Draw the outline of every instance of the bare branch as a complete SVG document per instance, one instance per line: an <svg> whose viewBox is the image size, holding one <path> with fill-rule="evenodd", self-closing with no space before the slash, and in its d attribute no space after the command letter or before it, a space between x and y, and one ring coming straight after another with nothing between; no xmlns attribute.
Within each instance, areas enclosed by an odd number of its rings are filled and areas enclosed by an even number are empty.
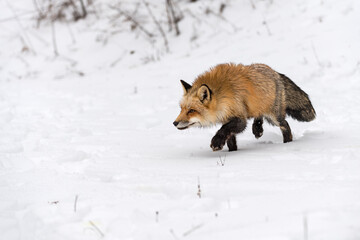
<svg viewBox="0 0 360 240"><path fill-rule="evenodd" d="M85 18L87 15L87 11L85 6L83 0L79 0L81 5L82 12L83 14L82 13L82 18Z"/></svg>
<svg viewBox="0 0 360 240"><path fill-rule="evenodd" d="M157 26L159 31L161 34L163 38L166 51L167 52L169 52L169 46L167 38L164 31L161 26L160 24L155 17L152 12L149 6L148 7L148 3L144 0L143 1L143 2L147 9L150 15L154 22Z"/></svg>
<svg viewBox="0 0 360 240"><path fill-rule="evenodd" d="M213 9L207 8L206 11L207 14L212 14L217 17L224 21L225 22L226 22L233 28L235 32L239 30L239 28L234 24L228 20L223 16L222 17L221 13L217 13L212 10Z"/></svg>
<svg viewBox="0 0 360 240"><path fill-rule="evenodd" d="M222 3L221 4L219 10L219 14L222 14L226 6L226 4Z"/></svg>
<svg viewBox="0 0 360 240"><path fill-rule="evenodd" d="M137 21L129 14L126 12L122 10L118 7L111 6L115 9L122 15L123 15L137 27L143 32L150 38L152 38L154 35L147 30Z"/></svg>
<svg viewBox="0 0 360 240"><path fill-rule="evenodd" d="M166 5L166 11L168 20L169 32L172 31L172 26L173 26L171 14L168 3L166 1L165 7Z"/></svg>
<svg viewBox="0 0 360 240"><path fill-rule="evenodd" d="M178 26L178 22L182 19L178 17L177 17L175 13L174 6L174 4L172 0L166 0L166 8L169 9L171 20L172 18L171 22L174 26L175 30L177 36L180 35L180 31Z"/></svg>
<svg viewBox="0 0 360 240"><path fill-rule="evenodd" d="M56 38L56 33L54 23L54 21L51 21L52 38L53 45L53 49L55 56L59 56L57 45Z"/></svg>
<svg viewBox="0 0 360 240"><path fill-rule="evenodd" d="M11 10L19 26L20 30L21 30L25 40L26 40L28 46L24 46L26 47L30 47L32 53L36 54L33 47L32 43L23 26L16 12L12 6L8 1L9 0L5 0L5 2L10 10Z"/></svg>

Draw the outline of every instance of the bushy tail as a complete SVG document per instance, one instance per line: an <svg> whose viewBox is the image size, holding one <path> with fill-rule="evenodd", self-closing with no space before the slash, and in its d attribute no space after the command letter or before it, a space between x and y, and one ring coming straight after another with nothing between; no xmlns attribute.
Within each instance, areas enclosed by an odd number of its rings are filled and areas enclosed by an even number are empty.
<svg viewBox="0 0 360 240"><path fill-rule="evenodd" d="M286 113L293 118L299 121L303 121L307 122L311 121L316 118L316 113L307 94L296 85L293 81L283 74L279 73L281 77L281 81L283 82L285 88L286 102Z"/></svg>

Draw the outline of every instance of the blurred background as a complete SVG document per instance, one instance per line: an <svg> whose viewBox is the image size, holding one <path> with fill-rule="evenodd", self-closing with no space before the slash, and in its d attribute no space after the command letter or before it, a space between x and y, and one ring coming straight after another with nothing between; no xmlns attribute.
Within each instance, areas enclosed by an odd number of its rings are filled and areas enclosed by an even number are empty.
<svg viewBox="0 0 360 240"><path fill-rule="evenodd" d="M298 69L308 65L318 68L335 67L337 63L355 67L358 61L353 53L359 50L358 42L359 34L356 24L359 19L357 15L357 4L352 1L339 2L333 1L276 1L270 0L216 1L166 0L148 1L67 0L49 1L45 0L21 1L2 0L1 5L1 79L8 79L26 77L37 77L51 71L54 73L48 77L59 78L73 76L85 76L99 70L134 68L168 59L190 57L195 61L207 61L203 66L231 61L247 63L265 61L273 64L283 65L290 60Z"/></svg>

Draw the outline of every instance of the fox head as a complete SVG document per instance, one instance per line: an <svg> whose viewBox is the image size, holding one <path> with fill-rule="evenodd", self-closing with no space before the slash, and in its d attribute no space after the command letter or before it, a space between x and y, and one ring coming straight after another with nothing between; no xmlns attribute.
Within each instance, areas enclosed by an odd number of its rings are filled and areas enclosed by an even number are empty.
<svg viewBox="0 0 360 240"><path fill-rule="evenodd" d="M192 86L184 81L180 79L184 92L184 94L180 102L181 112L173 123L179 130L183 130L193 126L202 127L211 125L213 122L213 115L211 110L213 103L212 92L210 88L205 84L198 87Z"/></svg>

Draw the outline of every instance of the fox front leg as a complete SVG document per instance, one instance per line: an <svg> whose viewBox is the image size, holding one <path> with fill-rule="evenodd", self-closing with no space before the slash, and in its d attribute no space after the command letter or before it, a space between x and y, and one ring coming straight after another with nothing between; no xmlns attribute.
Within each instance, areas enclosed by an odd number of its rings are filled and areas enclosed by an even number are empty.
<svg viewBox="0 0 360 240"><path fill-rule="evenodd" d="M242 132L246 127L246 119L238 118L231 118L229 122L225 124L218 130L216 134L212 139L210 147L215 151L221 150L225 144L226 140L228 142L229 150L232 151L237 150L235 134Z"/></svg>

